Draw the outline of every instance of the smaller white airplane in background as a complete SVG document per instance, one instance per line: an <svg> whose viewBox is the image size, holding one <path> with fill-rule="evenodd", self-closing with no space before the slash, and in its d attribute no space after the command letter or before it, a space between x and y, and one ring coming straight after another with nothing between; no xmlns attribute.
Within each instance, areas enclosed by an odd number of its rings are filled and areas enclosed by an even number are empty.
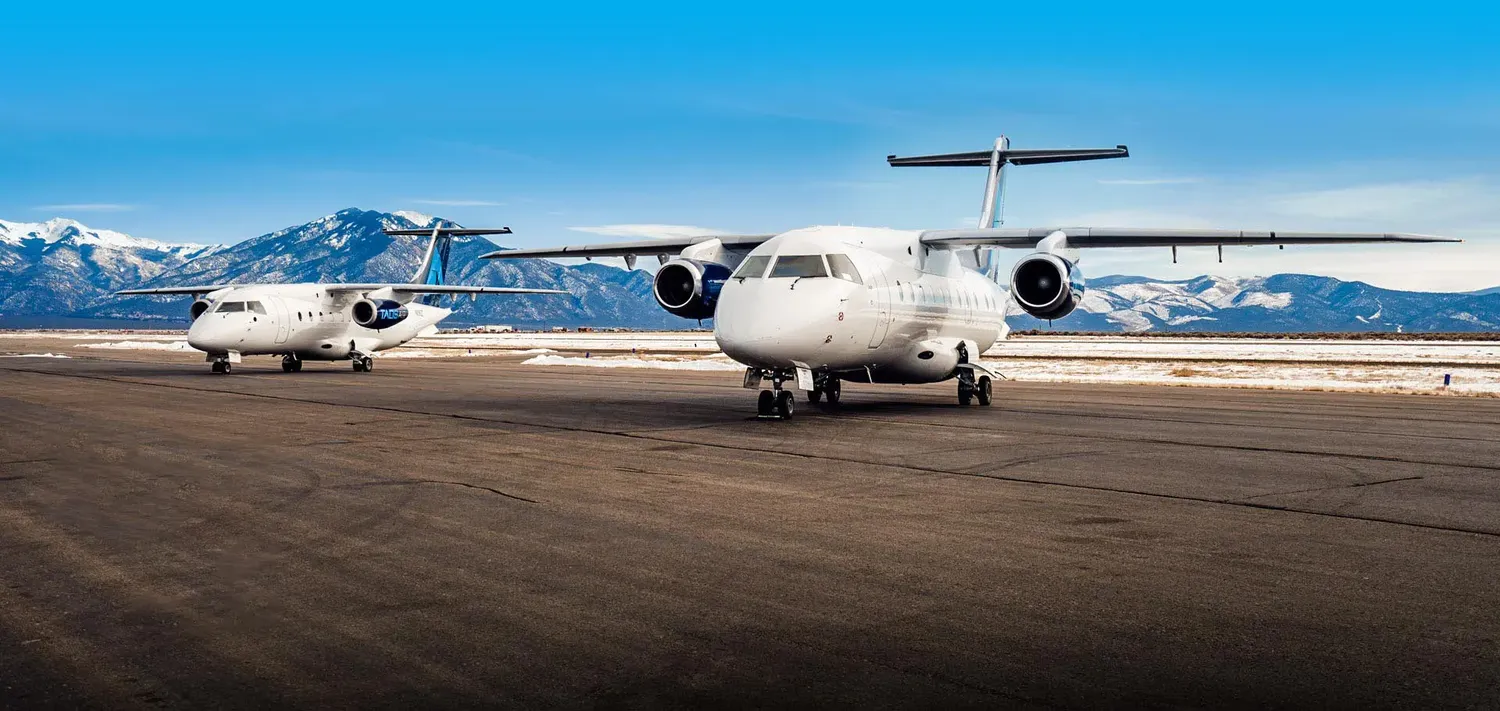
<svg viewBox="0 0 1500 711"><path fill-rule="evenodd" d="M510 228L470 229L438 226L432 229L386 230L392 236L432 235L423 260L410 283L388 283L208 285L122 290L117 295L193 295L192 322L187 338L190 346L205 353L214 373L226 373L246 355L281 355L283 372L300 372L304 360L352 360L354 371L367 372L373 369L373 353L399 346L429 331L452 312L423 295L534 294L568 294L560 290L445 285L450 239L456 235L511 234Z"/></svg>

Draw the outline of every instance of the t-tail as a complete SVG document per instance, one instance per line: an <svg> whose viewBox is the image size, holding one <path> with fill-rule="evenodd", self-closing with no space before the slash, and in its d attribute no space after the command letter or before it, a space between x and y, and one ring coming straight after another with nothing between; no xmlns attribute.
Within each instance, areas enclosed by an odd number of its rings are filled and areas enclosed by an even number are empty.
<svg viewBox="0 0 1500 711"><path fill-rule="evenodd" d="M1031 149L1011 150L1008 137L1002 135L996 139L993 148L987 151L902 157L888 155L888 163L893 167L912 166L927 166L936 167L967 166L988 167L988 173L978 225L981 228L994 228L1003 224L1003 199L1006 165L1025 165L1082 161L1129 157L1128 148L1124 145L1101 149ZM993 276L994 266L987 251L979 257L981 271Z"/></svg>
<svg viewBox="0 0 1500 711"><path fill-rule="evenodd" d="M431 235L422 260L409 283L423 285L447 285L447 273L453 236L462 236L511 234L512 230L508 227L496 228L463 228L451 226L438 225L430 229L405 229L385 230L386 235L403 236ZM436 306L441 294L429 294L418 298L419 303Z"/></svg>

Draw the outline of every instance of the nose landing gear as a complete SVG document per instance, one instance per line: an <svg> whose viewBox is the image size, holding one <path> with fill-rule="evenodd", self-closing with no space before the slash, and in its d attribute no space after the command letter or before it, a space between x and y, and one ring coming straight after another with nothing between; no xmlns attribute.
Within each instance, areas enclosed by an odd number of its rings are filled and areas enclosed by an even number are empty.
<svg viewBox="0 0 1500 711"><path fill-rule="evenodd" d="M229 374L231 371L231 363L227 357L216 357L211 364L211 372L218 374Z"/></svg>
<svg viewBox="0 0 1500 711"><path fill-rule="evenodd" d="M284 354L282 360L282 366L283 372L300 372L302 369L303 361L294 354Z"/></svg>
<svg viewBox="0 0 1500 711"><path fill-rule="evenodd" d="M772 389L760 391L758 398L757 417L761 419L771 419L790 420L794 416L795 406L795 399L792 392L783 389L783 383L790 377L795 377L795 374L783 371L767 371L751 368L746 371L745 388L757 388L763 377L769 375L772 381Z"/></svg>

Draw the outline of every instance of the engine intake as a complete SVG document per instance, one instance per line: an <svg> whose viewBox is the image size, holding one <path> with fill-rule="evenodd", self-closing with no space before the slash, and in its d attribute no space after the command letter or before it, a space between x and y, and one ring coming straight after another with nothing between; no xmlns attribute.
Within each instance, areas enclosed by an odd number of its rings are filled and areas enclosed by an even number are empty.
<svg viewBox="0 0 1500 711"><path fill-rule="evenodd" d="M1011 293L1018 304L1029 314L1036 318L1051 320L1061 318L1073 312L1084 296L1084 279L1081 271L1074 263L1053 254L1037 253L1024 258L1015 265L1011 278Z"/></svg>
<svg viewBox="0 0 1500 711"><path fill-rule="evenodd" d="M653 293L659 305L668 312L679 317L694 319L705 319L713 316L720 291L731 274L730 268L717 263L678 258L667 262L658 269L653 285Z"/></svg>
<svg viewBox="0 0 1500 711"><path fill-rule="evenodd" d="M199 317L208 312L213 307L213 302L203 299L197 299L190 305L190 311L191 319L195 321Z"/></svg>
<svg viewBox="0 0 1500 711"><path fill-rule="evenodd" d="M380 300L362 299L354 304L351 310L351 315L354 322L360 326L371 329L379 330L393 326L404 320L409 314L408 309L401 303L390 300Z"/></svg>

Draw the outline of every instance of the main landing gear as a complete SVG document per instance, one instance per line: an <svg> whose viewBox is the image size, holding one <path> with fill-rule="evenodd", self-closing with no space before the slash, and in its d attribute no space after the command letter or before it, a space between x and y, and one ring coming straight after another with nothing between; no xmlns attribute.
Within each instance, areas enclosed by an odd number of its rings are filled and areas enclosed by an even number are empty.
<svg viewBox="0 0 1500 711"><path fill-rule="evenodd" d="M282 366L283 372L300 372L302 369L303 361L292 354L285 354L282 358Z"/></svg>
<svg viewBox="0 0 1500 711"><path fill-rule="evenodd" d="M366 355L356 354L352 356L352 367L355 372L369 372L373 370L373 357Z"/></svg>
<svg viewBox="0 0 1500 711"><path fill-rule="evenodd" d="M745 374L745 388L757 388L764 377L771 377L772 389L760 391L758 399L757 416L762 419L773 419L790 420L794 416L795 406L793 392L783 389L784 381L795 377L795 373L788 371L764 371L750 367Z"/></svg>
<svg viewBox="0 0 1500 711"><path fill-rule="evenodd" d="M992 387L991 378L985 375L980 375L976 378L974 371L966 368L959 371L958 380L958 401L961 406L969 406L972 400L977 399L980 406L990 406L992 402Z"/></svg>
<svg viewBox="0 0 1500 711"><path fill-rule="evenodd" d="M826 398L828 405L837 405L841 395L840 379L832 375L823 374L815 376L815 386L813 390L807 392L808 402L817 403Z"/></svg>

